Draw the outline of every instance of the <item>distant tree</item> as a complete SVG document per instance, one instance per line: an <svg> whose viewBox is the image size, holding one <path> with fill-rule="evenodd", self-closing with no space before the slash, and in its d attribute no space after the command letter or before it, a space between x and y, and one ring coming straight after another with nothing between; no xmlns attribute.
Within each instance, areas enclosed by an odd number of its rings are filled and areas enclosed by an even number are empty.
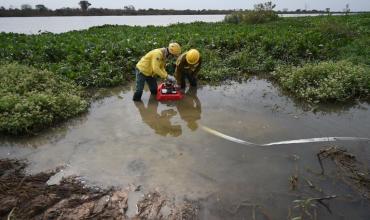
<svg viewBox="0 0 370 220"><path fill-rule="evenodd" d="M81 9L83 12L87 11L88 7L92 5L87 1L80 1L79 4L81 8Z"/></svg>
<svg viewBox="0 0 370 220"><path fill-rule="evenodd" d="M48 10L46 6L42 4L37 4L39 5L35 5L35 9L39 10L40 11L44 11Z"/></svg>
<svg viewBox="0 0 370 220"><path fill-rule="evenodd" d="M329 13L330 13L330 8L326 8L326 12Z"/></svg>
<svg viewBox="0 0 370 220"><path fill-rule="evenodd" d="M296 9L296 12L299 13L301 12L301 9Z"/></svg>
<svg viewBox="0 0 370 220"><path fill-rule="evenodd" d="M124 6L124 10L129 11L135 11L135 7L132 5L126 5L128 6Z"/></svg>
<svg viewBox="0 0 370 220"><path fill-rule="evenodd" d="M22 4L21 6L21 10L31 10L32 8L32 6L28 4Z"/></svg>
<svg viewBox="0 0 370 220"><path fill-rule="evenodd" d="M283 12L288 12L288 8L283 8Z"/></svg>
<svg viewBox="0 0 370 220"><path fill-rule="evenodd" d="M272 11L276 6L276 4L274 4L271 2L264 2L266 3L262 3L254 5L254 9L257 11Z"/></svg>
<svg viewBox="0 0 370 220"><path fill-rule="evenodd" d="M346 9L345 7L344 11L347 16L350 11L349 4L346 4Z"/></svg>
<svg viewBox="0 0 370 220"><path fill-rule="evenodd" d="M1 6L0 9L1 10L6 10L5 7Z"/></svg>

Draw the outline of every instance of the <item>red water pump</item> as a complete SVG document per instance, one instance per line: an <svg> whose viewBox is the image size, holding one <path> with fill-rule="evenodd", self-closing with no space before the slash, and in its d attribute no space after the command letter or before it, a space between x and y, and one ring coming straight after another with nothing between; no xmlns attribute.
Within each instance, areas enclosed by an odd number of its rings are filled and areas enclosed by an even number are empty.
<svg viewBox="0 0 370 220"><path fill-rule="evenodd" d="M158 85L156 99L159 101L174 101L179 100L183 98L183 95L179 88L174 84L167 81Z"/></svg>

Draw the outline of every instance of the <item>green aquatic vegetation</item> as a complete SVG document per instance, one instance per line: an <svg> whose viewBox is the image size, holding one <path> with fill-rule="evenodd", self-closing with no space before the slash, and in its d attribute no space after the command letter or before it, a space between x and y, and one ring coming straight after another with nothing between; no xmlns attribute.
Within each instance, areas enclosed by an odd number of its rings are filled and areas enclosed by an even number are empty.
<svg viewBox="0 0 370 220"><path fill-rule="evenodd" d="M290 90L295 96L311 102L336 101L345 101L352 98L362 96L368 96L370 93L370 69L364 65L355 65L348 61L340 61L336 62L332 61L327 61L329 62L309 63L300 67L282 66L276 69L274 75L279 81L283 88Z"/></svg>
<svg viewBox="0 0 370 220"><path fill-rule="evenodd" d="M11 64L3 64L0 68L0 132L10 134L29 134L51 125L56 122L64 120L81 113L87 110L88 104L82 97L83 94L81 89L69 80L55 74L49 71L36 69L28 66L13 63Z"/></svg>
<svg viewBox="0 0 370 220"><path fill-rule="evenodd" d="M254 73L267 72L274 70L276 66L281 64L294 65L300 65L307 62L343 59L349 59L356 63L369 63L368 49L361 51L361 47L368 48L370 14L346 16L324 16L305 18L281 18L276 21L259 24L249 24L209 23L197 22L190 24L177 24L166 27L149 26L145 27L115 26L107 25L82 31L76 31L60 34L44 33L37 35L30 35L6 33L0 33L0 61L15 62L32 66L41 69L46 69L73 80L78 84L84 87L102 87L113 86L133 80L132 71L139 58L152 49L165 46L171 41L178 41L185 51L194 47L200 50L204 58L204 67L200 73L202 80L221 80L238 77L246 72ZM217 56L209 56L208 53L217 53Z"/></svg>
<svg viewBox="0 0 370 220"><path fill-rule="evenodd" d="M274 70L277 61L274 60L272 56L263 51L256 50L250 49L243 49L245 50L235 52L233 53L227 58L227 62L229 66L233 67L239 71L243 73L251 73L256 74L269 72L273 70Z"/></svg>

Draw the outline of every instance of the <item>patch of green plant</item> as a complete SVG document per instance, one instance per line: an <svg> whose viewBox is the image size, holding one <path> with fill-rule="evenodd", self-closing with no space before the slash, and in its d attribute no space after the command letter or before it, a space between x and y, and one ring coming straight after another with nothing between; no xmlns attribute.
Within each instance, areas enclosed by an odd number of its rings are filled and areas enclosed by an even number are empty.
<svg viewBox="0 0 370 220"><path fill-rule="evenodd" d="M87 110L88 104L82 97L82 90L71 81L46 70L41 70L31 67L14 63L4 64L0 66L0 133L13 134L30 134L41 129L49 126L55 123L69 118L79 114Z"/></svg>
<svg viewBox="0 0 370 220"><path fill-rule="evenodd" d="M306 64L300 67L286 66L279 66L273 74L284 88L291 91L294 95L310 102L341 101L345 101L351 98L370 95L370 69L364 65L355 65L348 61L326 61L328 62L312 63Z"/></svg>
<svg viewBox="0 0 370 220"><path fill-rule="evenodd" d="M254 50L251 48L244 48L243 50L232 53L228 58L227 56L227 61L228 65L236 69L242 73L250 73L254 74L265 73L273 71L277 62L271 55L267 53L262 50Z"/></svg>
<svg viewBox="0 0 370 220"><path fill-rule="evenodd" d="M339 53L341 59L346 59L356 64L364 64L370 67L370 31L369 34L360 37L356 39L344 47L341 48Z"/></svg>
<svg viewBox="0 0 370 220"><path fill-rule="evenodd" d="M214 84L225 80L233 79L237 79L238 75L238 71L237 69L230 66L224 64L222 56L222 51L220 50L209 50L205 49L203 53L203 60L210 60L204 64L202 64L202 71L200 75L199 73L199 79L210 84Z"/></svg>

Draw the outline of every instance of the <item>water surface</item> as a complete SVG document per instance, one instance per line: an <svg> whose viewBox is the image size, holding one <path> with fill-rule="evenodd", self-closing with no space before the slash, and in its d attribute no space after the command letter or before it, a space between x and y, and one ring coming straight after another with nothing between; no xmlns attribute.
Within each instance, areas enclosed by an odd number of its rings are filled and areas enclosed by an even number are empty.
<svg viewBox="0 0 370 220"><path fill-rule="evenodd" d="M250 147L230 142L208 133L201 129L202 124L231 136L256 143L266 143L284 140L330 136L370 137L370 104L357 102L348 105L322 106L313 111L281 93L273 84L263 79L252 78L246 82L213 87L209 86L200 87L197 91L189 90L185 98L178 102L160 103L150 98L148 90L143 94L143 103L134 103L131 99L133 94L131 86L104 90L99 94L104 97L92 103L90 110L87 114L32 138L1 139L0 158L26 158L31 164L28 168L28 172L35 173L64 166L64 170L49 181L57 182L61 176L78 175L88 184L106 187L117 186L140 185L143 192L155 189L168 194L180 201L185 198L200 201L201 207L200 218L211 219L251 219L254 214L257 219L267 219L267 214L274 219L286 219L293 202L296 198L322 196L308 187L305 178L321 187L326 195L338 194L339 198L330 202L332 215L323 207L317 207L318 216L327 219L370 219L369 203L332 173L322 176L316 174L321 170L315 155L329 143L285 145L277 147ZM370 161L370 150L368 142L338 142L334 144L344 147L357 156L359 160L369 167ZM293 175L299 175L299 186L297 191L291 191L288 179Z"/></svg>
<svg viewBox="0 0 370 220"><path fill-rule="evenodd" d="M44 32L61 33L76 30L81 30L96 26L107 25L119 25L142 26L154 25L159 26L164 26L177 23L189 23L197 21L210 22L215 22L222 21L225 15L160 15L156 16L152 16L70 16L42 17L6 17L0 18L0 32L8 32L30 34L36 34L40 32Z"/></svg>
<svg viewBox="0 0 370 220"><path fill-rule="evenodd" d="M157 26L164 26L179 23L189 23L198 21L207 22L218 22L223 21L225 15L154 15L150 16L66 16L44 17L0 17L0 32L9 32L27 34L36 34L42 32L62 33L70 31L87 29L91 27L105 25L119 25L142 26L154 25ZM281 14L278 16L285 17L321 16L326 14Z"/></svg>

